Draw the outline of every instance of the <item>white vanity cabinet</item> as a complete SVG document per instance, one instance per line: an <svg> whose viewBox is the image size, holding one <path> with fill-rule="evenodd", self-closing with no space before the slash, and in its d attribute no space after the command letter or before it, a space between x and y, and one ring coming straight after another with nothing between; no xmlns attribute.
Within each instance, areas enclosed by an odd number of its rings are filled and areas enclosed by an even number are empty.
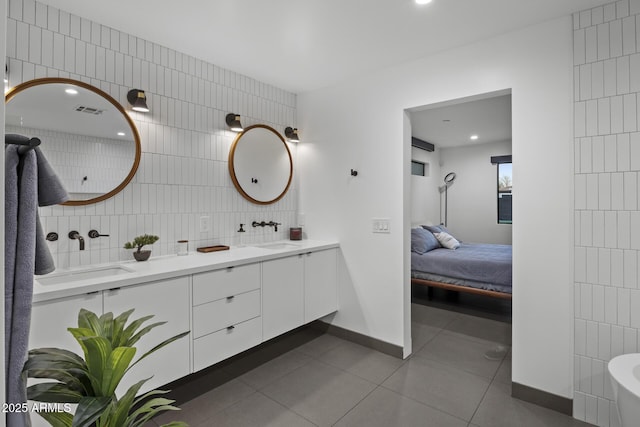
<svg viewBox="0 0 640 427"><path fill-rule="evenodd" d="M263 297L262 301L263 317L263 341L268 340L304 324L304 289L303 285L304 275L304 255L295 255L289 257L263 262L262 269L262 283Z"/></svg>
<svg viewBox="0 0 640 427"><path fill-rule="evenodd" d="M77 326L78 313L82 307L101 316L103 305L102 292L94 292L89 294L84 294L45 301L34 303L32 307L31 322L29 340L29 349L52 347L66 349L82 356L82 350L67 328Z"/></svg>
<svg viewBox="0 0 640 427"><path fill-rule="evenodd" d="M265 341L302 325L318 319L337 310L337 249L328 249L327 250L313 251L280 259L263 262L263 337Z"/></svg>
<svg viewBox="0 0 640 427"><path fill-rule="evenodd" d="M337 311L337 249L329 249L315 252L311 252L304 255L304 310L305 324L310 322Z"/></svg>
<svg viewBox="0 0 640 427"><path fill-rule="evenodd" d="M198 371L254 346L262 342L261 314L260 264L256 263L197 274L193 276L193 361L194 371Z"/></svg>
<svg viewBox="0 0 640 427"><path fill-rule="evenodd" d="M129 321L150 315L155 316L144 323L143 327L156 322L167 322L155 328L141 338L135 345L137 349L134 361L158 344L171 337L190 330L190 297L189 276L176 278L104 291L104 312L112 312L116 316L132 308L136 310L129 316ZM173 342L150 355L137 364L126 374L117 390L118 394L124 393L130 386L143 379L150 378L142 387L142 392L157 388L191 373L190 364L190 336L188 335Z"/></svg>

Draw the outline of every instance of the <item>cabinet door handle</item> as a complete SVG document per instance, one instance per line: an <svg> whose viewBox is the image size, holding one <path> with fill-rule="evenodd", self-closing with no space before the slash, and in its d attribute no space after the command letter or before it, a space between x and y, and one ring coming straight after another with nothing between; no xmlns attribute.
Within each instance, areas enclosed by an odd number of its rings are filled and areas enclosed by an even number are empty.
<svg viewBox="0 0 640 427"><path fill-rule="evenodd" d="M234 327L236 326L232 325L230 326L229 326L226 328L228 332L230 332L234 330L236 328Z"/></svg>
<svg viewBox="0 0 640 427"><path fill-rule="evenodd" d="M97 294L101 291L94 291L90 292L87 292L86 295L92 295Z"/></svg>
<svg viewBox="0 0 640 427"><path fill-rule="evenodd" d="M120 287L116 287L114 288L110 288L109 291L116 291L121 289Z"/></svg>
<svg viewBox="0 0 640 427"><path fill-rule="evenodd" d="M231 302L234 298L236 296L230 296L226 297L227 302Z"/></svg>
<svg viewBox="0 0 640 427"><path fill-rule="evenodd" d="M313 252L308 252L304 255L310 256L312 253Z"/></svg>
<svg viewBox="0 0 640 427"><path fill-rule="evenodd" d="M227 266L227 271L229 271L229 272L233 270L234 268L234 266L229 266L228 268Z"/></svg>

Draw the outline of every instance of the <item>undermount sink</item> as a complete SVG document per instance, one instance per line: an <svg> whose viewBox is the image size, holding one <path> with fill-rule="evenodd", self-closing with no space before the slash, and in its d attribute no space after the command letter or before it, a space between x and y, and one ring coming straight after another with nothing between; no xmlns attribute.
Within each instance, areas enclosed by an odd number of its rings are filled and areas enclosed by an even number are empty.
<svg viewBox="0 0 640 427"><path fill-rule="evenodd" d="M130 273L134 270L118 265L111 265L109 266L104 266L79 270L75 270L58 273L54 273L49 275L37 277L36 280L42 285L51 285L88 280L99 278L110 277Z"/></svg>
<svg viewBox="0 0 640 427"><path fill-rule="evenodd" d="M268 249L280 250L281 249L295 249L301 247L297 244L285 242L275 242L273 243L266 243L268 244L257 245L257 247Z"/></svg>
<svg viewBox="0 0 640 427"><path fill-rule="evenodd" d="M608 369L613 389L614 398L620 419L620 425L623 427L637 426L640 418L640 353L632 353L618 356L613 358L608 365Z"/></svg>

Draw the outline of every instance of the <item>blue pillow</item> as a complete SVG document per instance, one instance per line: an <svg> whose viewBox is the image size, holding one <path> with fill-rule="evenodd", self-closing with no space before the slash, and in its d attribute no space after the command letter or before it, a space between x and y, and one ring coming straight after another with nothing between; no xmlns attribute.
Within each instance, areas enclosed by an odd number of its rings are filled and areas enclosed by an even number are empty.
<svg viewBox="0 0 640 427"><path fill-rule="evenodd" d="M423 254L429 251L440 247L440 244L436 238L431 232L426 230L423 228L412 228L411 231L411 251L419 254Z"/></svg>
<svg viewBox="0 0 640 427"><path fill-rule="evenodd" d="M439 225L430 226L428 225L422 225L423 228L429 231L434 234L437 233L444 232L452 236L453 238L453 234L443 225L441 224Z"/></svg>

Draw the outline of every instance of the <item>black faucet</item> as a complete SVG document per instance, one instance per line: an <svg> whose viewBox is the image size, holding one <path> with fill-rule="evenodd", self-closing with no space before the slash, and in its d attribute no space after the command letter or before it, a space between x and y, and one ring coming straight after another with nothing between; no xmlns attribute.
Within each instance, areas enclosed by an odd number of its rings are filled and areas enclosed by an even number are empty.
<svg viewBox="0 0 640 427"><path fill-rule="evenodd" d="M79 231L70 231L68 235L70 239L78 240L79 242L79 250L85 250L85 243L84 238L77 232Z"/></svg>
<svg viewBox="0 0 640 427"><path fill-rule="evenodd" d="M277 232L278 230L278 225L281 225L281 223L279 223L272 221L267 222L263 221L260 222L254 221L252 223L253 228L258 226L262 227L269 226L274 227L274 231Z"/></svg>

